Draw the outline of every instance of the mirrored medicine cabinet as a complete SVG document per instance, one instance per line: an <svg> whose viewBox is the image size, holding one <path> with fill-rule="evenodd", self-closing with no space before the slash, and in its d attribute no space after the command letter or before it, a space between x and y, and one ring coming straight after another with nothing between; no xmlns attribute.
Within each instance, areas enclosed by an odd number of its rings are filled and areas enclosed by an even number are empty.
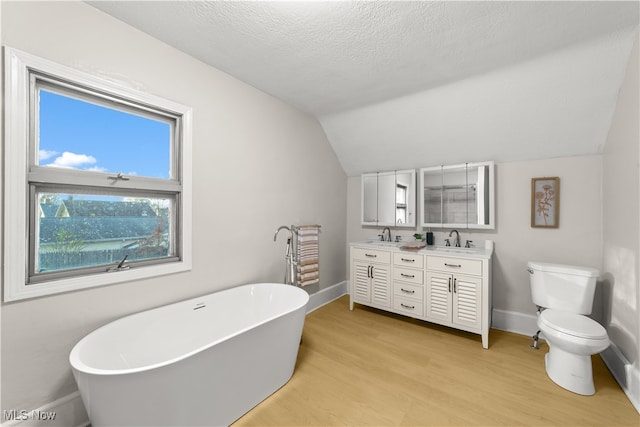
<svg viewBox="0 0 640 427"><path fill-rule="evenodd" d="M362 209L361 224L371 226L416 227L416 170L411 170L392 171L361 174L361 205Z"/></svg>
<svg viewBox="0 0 640 427"><path fill-rule="evenodd" d="M421 217L421 223L423 227L428 227L484 229L495 229L494 184L494 162L482 162L447 166L430 167L420 169L419 178Z"/></svg>

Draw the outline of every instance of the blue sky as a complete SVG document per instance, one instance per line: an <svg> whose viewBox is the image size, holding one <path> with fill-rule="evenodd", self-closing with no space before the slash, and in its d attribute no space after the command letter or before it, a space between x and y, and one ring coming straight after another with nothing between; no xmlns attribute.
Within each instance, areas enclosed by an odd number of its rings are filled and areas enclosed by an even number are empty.
<svg viewBox="0 0 640 427"><path fill-rule="evenodd" d="M169 178L171 128L169 124L100 106L40 89L40 118L39 165L117 173L121 172L126 175L133 175L165 178Z"/></svg>

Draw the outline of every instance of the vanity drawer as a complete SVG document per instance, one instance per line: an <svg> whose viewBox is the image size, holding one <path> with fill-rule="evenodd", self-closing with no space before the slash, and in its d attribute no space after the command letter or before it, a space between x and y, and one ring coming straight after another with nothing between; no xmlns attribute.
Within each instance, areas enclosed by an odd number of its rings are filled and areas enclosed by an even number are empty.
<svg viewBox="0 0 640 427"><path fill-rule="evenodd" d="M365 248L351 248L351 254L352 258L360 260L364 260L374 262L389 264L391 263L391 252Z"/></svg>
<svg viewBox="0 0 640 427"><path fill-rule="evenodd" d="M405 266L414 268L418 268L422 269L424 266L424 256L420 254L409 253L405 252L394 252L394 265L399 266Z"/></svg>
<svg viewBox="0 0 640 427"><path fill-rule="evenodd" d="M416 299L422 302L424 294L424 288L421 284L420 286L406 283L394 282L394 295L401 297L412 299Z"/></svg>
<svg viewBox="0 0 640 427"><path fill-rule="evenodd" d="M423 270L419 270L397 267L393 267L393 276L394 280L403 281L420 285L424 284L423 283L423 276L424 272Z"/></svg>
<svg viewBox="0 0 640 427"><path fill-rule="evenodd" d="M394 309L399 312L407 313L408 315L417 316L423 316L423 303L414 300L396 297L394 297Z"/></svg>
<svg viewBox="0 0 640 427"><path fill-rule="evenodd" d="M482 276L482 260L459 258L455 258L432 256L427 256L427 269L443 271L453 273L459 273Z"/></svg>

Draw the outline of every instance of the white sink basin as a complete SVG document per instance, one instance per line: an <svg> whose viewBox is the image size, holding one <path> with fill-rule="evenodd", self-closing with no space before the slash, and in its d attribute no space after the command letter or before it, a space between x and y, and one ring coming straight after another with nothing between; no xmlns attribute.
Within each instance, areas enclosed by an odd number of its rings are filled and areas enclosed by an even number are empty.
<svg viewBox="0 0 640 427"><path fill-rule="evenodd" d="M441 252L456 253L467 254L474 253L478 250L475 248L451 247L449 246L433 246L431 247L427 247L427 249Z"/></svg>
<svg viewBox="0 0 640 427"><path fill-rule="evenodd" d="M368 240L363 243L381 246L390 247L397 247L401 242L394 242L375 240L376 239L372 240Z"/></svg>

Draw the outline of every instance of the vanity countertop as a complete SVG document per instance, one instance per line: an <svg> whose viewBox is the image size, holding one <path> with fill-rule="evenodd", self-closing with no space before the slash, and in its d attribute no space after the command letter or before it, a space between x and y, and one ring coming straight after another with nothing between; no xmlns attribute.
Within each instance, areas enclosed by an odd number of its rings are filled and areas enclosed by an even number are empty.
<svg viewBox="0 0 640 427"><path fill-rule="evenodd" d="M363 247L367 247L372 249L389 250L395 252L407 252L414 253L437 256L446 256L462 258L477 259L487 259L491 258L493 251L493 241L487 239L484 243L484 246L468 248L460 247L434 246L427 246L418 250L412 249L408 251L400 248L408 242L388 242L376 240L365 240L367 241L355 242L350 243L350 246Z"/></svg>

